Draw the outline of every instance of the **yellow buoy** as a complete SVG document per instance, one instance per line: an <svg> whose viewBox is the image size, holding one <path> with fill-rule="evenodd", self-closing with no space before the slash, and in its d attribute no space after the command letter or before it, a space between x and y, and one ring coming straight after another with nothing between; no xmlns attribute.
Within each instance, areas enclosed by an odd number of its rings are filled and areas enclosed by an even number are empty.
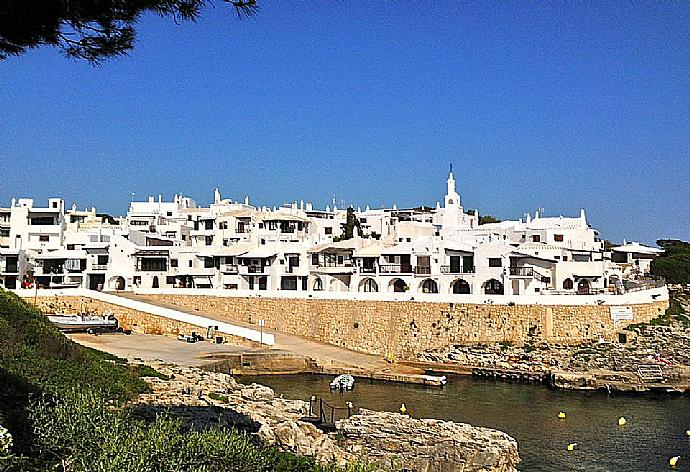
<svg viewBox="0 0 690 472"><path fill-rule="evenodd" d="M403 402L400 408L400 412L403 414L405 414L407 410L405 405Z"/></svg>
<svg viewBox="0 0 690 472"><path fill-rule="evenodd" d="M690 437L690 430L686 430L685 435L686 433L686 436Z"/></svg>
<svg viewBox="0 0 690 472"><path fill-rule="evenodd" d="M621 416L618 421L618 425L620 426L624 426L627 422L627 420L623 417Z"/></svg>
<svg viewBox="0 0 690 472"><path fill-rule="evenodd" d="M570 443L569 445L568 443L567 450L569 451L573 451L575 447L576 445L577 447L577 443Z"/></svg>
<svg viewBox="0 0 690 472"><path fill-rule="evenodd" d="M565 413L561 411L560 413L559 411L558 418L560 419L564 419L566 418L566 414Z"/></svg>
<svg viewBox="0 0 690 472"><path fill-rule="evenodd" d="M671 458L670 457L669 464L671 467L675 467L680 459L680 456L675 456Z"/></svg>

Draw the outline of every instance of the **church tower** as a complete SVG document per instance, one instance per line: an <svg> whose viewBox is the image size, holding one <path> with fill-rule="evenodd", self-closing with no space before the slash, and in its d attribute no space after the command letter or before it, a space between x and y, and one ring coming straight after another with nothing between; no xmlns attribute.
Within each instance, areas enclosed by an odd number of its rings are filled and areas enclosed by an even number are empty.
<svg viewBox="0 0 690 472"><path fill-rule="evenodd" d="M457 229L462 221L463 210L460 196L456 190L456 183L453 175L452 164L451 162L450 167L449 176L447 182L447 192L444 201L443 225L444 229Z"/></svg>

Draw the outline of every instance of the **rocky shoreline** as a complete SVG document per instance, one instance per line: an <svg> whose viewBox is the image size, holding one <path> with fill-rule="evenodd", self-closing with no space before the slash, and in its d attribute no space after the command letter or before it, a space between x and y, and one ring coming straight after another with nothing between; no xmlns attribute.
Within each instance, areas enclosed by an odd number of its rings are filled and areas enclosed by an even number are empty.
<svg viewBox="0 0 690 472"><path fill-rule="evenodd" d="M145 377L153 392L139 396L130 406L138 416L146 418L164 412L172 413L188 427L202 427L212 424L232 426L252 434L260 444L277 446L286 451L313 457L324 463L334 462L341 465L353 462L367 462L377 470L410 470L432 472L450 471L467 472L514 472L520 459L516 440L499 431L446 421L414 418L397 413L377 412L362 409L348 418L336 421L334 432L324 432L308 420L310 413L309 402L279 398L272 389L256 384L242 385L229 375L195 368L186 368L160 363L147 363L159 373L160 377Z"/></svg>
<svg viewBox="0 0 690 472"><path fill-rule="evenodd" d="M587 343L574 346L545 343L526 344L522 346L516 346L506 343L470 346L452 345L440 350L423 352L417 357L421 363L438 366L439 370L461 367L479 376L505 380L544 382L555 388L583 390L600 390L624 392L690 392L690 316L690 287L670 286L671 308L664 315L647 323L626 326L622 332L626 335L625 343L600 342ZM640 376L639 366L658 366L664 378L651 381Z"/></svg>

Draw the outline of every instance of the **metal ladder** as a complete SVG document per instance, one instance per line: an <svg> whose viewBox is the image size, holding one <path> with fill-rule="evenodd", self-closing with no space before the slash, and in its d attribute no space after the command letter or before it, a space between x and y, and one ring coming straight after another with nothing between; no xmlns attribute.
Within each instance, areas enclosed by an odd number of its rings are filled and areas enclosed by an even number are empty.
<svg viewBox="0 0 690 472"><path fill-rule="evenodd" d="M637 369L637 373L641 380L646 381L663 381L663 371L661 366L652 364L646 365L639 365Z"/></svg>

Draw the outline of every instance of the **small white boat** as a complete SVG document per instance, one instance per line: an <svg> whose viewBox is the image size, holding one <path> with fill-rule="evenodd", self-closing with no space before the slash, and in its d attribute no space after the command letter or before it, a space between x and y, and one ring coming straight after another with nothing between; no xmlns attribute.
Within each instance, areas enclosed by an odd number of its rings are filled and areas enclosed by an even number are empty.
<svg viewBox="0 0 690 472"><path fill-rule="evenodd" d="M48 319L61 331L101 331L116 330L118 325L117 321L112 313L107 313L102 316L79 314L81 315L47 315Z"/></svg>
<svg viewBox="0 0 690 472"><path fill-rule="evenodd" d="M354 387L355 380L353 376L349 374L341 374L336 377L330 384L330 389L338 389L342 391L347 390L352 390Z"/></svg>

